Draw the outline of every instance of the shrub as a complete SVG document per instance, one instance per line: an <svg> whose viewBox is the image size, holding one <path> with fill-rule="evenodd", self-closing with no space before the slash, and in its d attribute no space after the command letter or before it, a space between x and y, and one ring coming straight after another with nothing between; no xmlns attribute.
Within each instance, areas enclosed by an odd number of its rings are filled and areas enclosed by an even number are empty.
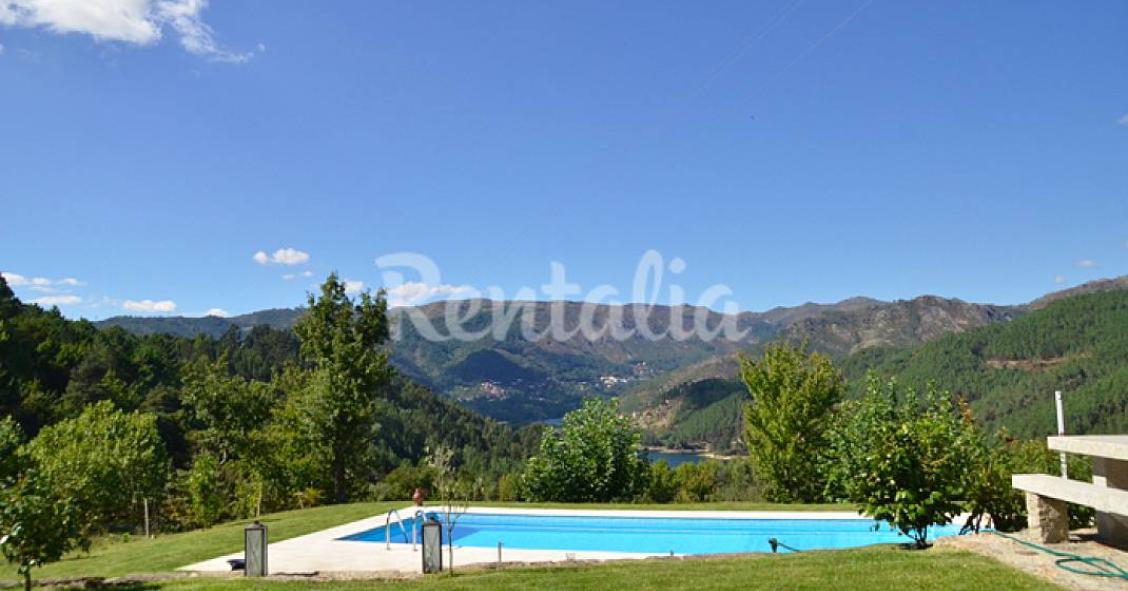
<svg viewBox="0 0 1128 591"><path fill-rule="evenodd" d="M675 475L675 471L671 469L666 461L662 460L651 465L649 473L649 483L645 497L648 502L657 503L670 503L678 496L678 485Z"/></svg>
<svg viewBox="0 0 1128 591"><path fill-rule="evenodd" d="M0 552L7 561L16 565L18 574L23 577L25 591L31 591L31 571L33 567L59 560L64 554L77 546L87 548L87 542L82 534L86 527L81 518L82 513L73 499L52 489L47 483L40 480L34 472L28 472L12 484L6 483L0 489Z"/></svg>
<svg viewBox="0 0 1128 591"><path fill-rule="evenodd" d="M565 415L560 432L547 431L542 438L538 453L528 461L522 483L527 499L533 501L597 502L632 500L646 490L646 461L641 455L639 445L640 435L632 420L618 413L618 402L589 398L580 408Z"/></svg>
<svg viewBox="0 0 1128 591"><path fill-rule="evenodd" d="M841 486L848 500L859 505L862 513L888 524L913 540L917 548L927 547L929 526L948 524L963 511L962 501L968 492L967 475L974 467L975 430L968 417L959 414L947 393L938 392L934 384L929 384L923 404L912 390L900 393L894 381L882 386L871 376L867 393L833 437L833 477Z"/></svg>

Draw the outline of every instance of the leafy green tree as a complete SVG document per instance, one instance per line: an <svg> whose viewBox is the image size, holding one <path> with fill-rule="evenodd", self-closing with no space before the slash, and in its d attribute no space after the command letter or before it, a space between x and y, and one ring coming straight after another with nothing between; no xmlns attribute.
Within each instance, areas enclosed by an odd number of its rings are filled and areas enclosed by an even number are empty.
<svg viewBox="0 0 1128 591"><path fill-rule="evenodd" d="M617 401L591 398L585 400L580 408L565 415L560 432L548 431L543 435L538 453L529 460L523 478L523 487L528 500L537 501L591 502L604 502L616 500L630 500L646 491L648 465L640 452L640 433L630 418L619 414Z"/></svg>
<svg viewBox="0 0 1128 591"><path fill-rule="evenodd" d="M670 468L668 462L662 460L650 465L648 488L646 494L646 500L655 503L668 503L673 501L678 493L678 483L675 477L675 471Z"/></svg>
<svg viewBox="0 0 1128 591"><path fill-rule="evenodd" d="M39 435L25 446L25 451L38 470L42 481L60 494L76 499L84 520L103 526L115 518L126 516L143 499L160 497L168 480L169 460L157 429L155 416L136 412L125 413L114 408L111 402L103 401L88 407L78 418L62 421L42 430Z"/></svg>
<svg viewBox="0 0 1128 591"><path fill-rule="evenodd" d="M356 303L347 295L345 286L333 272L321 287L320 298L310 294L308 301L309 310L294 328L301 342L301 356L313 369L313 377L305 394L299 401L301 426L311 444L318 447L329 464L335 501L342 502L348 499L350 473L363 472L373 444L380 413L391 379L387 353L382 346L390 336L386 313L387 303L382 291L374 295L365 291Z"/></svg>
<svg viewBox="0 0 1128 591"><path fill-rule="evenodd" d="M859 505L863 514L888 524L913 540L918 548L928 547L929 526L947 524L963 511L963 502L968 492L968 476L975 467L976 432L969 417L958 412L947 393L939 392L931 382L922 402L912 389L901 393L893 381L884 386L871 376L867 393L832 438L833 469L832 477L845 493L846 500Z"/></svg>
<svg viewBox="0 0 1128 591"><path fill-rule="evenodd" d="M20 467L20 457L17 452L23 441L23 433L18 424L10 417L2 417L0 421L0 483L16 478Z"/></svg>
<svg viewBox="0 0 1128 591"><path fill-rule="evenodd" d="M710 496L716 490L717 478L720 466L718 462L711 460L705 462L697 463L688 462L680 465L675 469L675 480L678 484L677 502L691 503L711 500Z"/></svg>
<svg viewBox="0 0 1128 591"><path fill-rule="evenodd" d="M203 359L185 369L181 398L198 428L194 433L197 444L201 450L214 454L220 462L260 454L261 432L269 421L274 398L271 383L252 381L229 374L227 355L222 355L214 363Z"/></svg>
<svg viewBox="0 0 1128 591"><path fill-rule="evenodd" d="M81 513L73 498L54 490L50 485L40 480L34 472L30 471L11 485L0 486L0 553L11 563L17 566L17 572L23 578L25 591L31 591L31 571L35 567L59 560L65 553L77 547L86 548L87 543L83 535L86 526L81 520Z"/></svg>
<svg viewBox="0 0 1128 591"><path fill-rule="evenodd" d="M219 473L221 466L217 459L209 453L202 453L196 457L192 466L185 476L185 483L188 495L189 507L192 518L197 525L207 528L218 521L223 511L223 495L221 479Z"/></svg>
<svg viewBox="0 0 1128 591"><path fill-rule="evenodd" d="M821 499L825 486L821 456L826 448L827 432L834 406L841 401L843 390L843 379L827 356L817 353L808 354L803 347L797 348L785 343L767 347L760 359L741 358L741 376L751 397L744 410L745 442L758 477L769 500L783 502L813 502Z"/></svg>

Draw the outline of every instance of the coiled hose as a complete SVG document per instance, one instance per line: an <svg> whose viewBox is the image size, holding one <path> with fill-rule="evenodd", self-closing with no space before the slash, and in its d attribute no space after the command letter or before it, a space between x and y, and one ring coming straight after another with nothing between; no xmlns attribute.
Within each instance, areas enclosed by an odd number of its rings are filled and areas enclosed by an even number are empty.
<svg viewBox="0 0 1128 591"><path fill-rule="evenodd" d="M1090 556L1083 556L1057 550L1010 535L992 530L994 534L1056 557L1055 563L1057 567L1069 572L1077 574L1110 578L1116 578L1128 580L1128 572L1110 561L1103 558Z"/></svg>

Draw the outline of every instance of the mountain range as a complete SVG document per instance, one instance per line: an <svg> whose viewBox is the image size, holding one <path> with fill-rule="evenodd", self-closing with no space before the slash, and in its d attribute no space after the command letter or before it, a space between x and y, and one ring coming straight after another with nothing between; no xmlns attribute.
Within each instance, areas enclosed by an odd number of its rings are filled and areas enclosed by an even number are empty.
<svg viewBox="0 0 1128 591"><path fill-rule="evenodd" d="M727 320L744 332L740 339L665 338L653 341L638 334L624 340L605 335L590 339L579 333L564 339L526 339L520 321L471 341L426 339L411 318L422 318L440 335L449 334L447 302L437 302L414 308L393 308L389 313L397 336L392 348L392 364L412 379L479 412L515 424L556 418L577 405L584 395L621 396L625 410L641 413L653 434L676 422L672 401L689 397L707 407L733 396L738 354L756 354L764 343L780 339L806 343L810 349L826 352L836 359L846 359L866 351L914 348L946 335L1013 321L1071 296L1128 287L1128 277L1093 282L1020 305L981 304L934 296L887 302L859 296L830 304L808 303L727 317L717 312L688 306L650 306L644 310L631 306L594 305L575 302L528 302L460 301L454 308L465 330L487 330L495 314L517 306L535 332L549 328L554 305L566 331L574 330L586 317L597 325L617 317L622 327L636 328L644 322L654 333L689 324L698 315L711 327ZM96 323L100 328L119 327L138 334L168 333L180 336L219 335L264 324L281 330L290 327L304 313L302 308L265 310L229 318L149 317L114 317ZM706 382L709 395L694 397L693 384ZM727 387L728 395L714 400Z"/></svg>

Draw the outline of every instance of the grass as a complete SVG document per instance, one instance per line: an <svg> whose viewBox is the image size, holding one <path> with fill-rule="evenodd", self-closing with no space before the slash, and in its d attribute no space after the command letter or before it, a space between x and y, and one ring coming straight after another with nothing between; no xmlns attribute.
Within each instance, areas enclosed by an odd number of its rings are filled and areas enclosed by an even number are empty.
<svg viewBox="0 0 1128 591"><path fill-rule="evenodd" d="M131 591L248 591L255 588L273 591L349 591L367 589L398 589L426 591L555 589L563 590L628 589L632 591L686 589L697 591L716 590L847 590L900 588L954 591L987 589L1025 591L1060 590L1056 586L1004 566L990 559L966 552L940 548L924 551L908 551L890 545L860 549L825 551L786 555L759 555L709 559L628 561L598 565L550 566L468 571L453 576L435 575L413 580L327 582L197 578L138 584L125 588Z"/></svg>
<svg viewBox="0 0 1128 591"><path fill-rule="evenodd" d="M978 555L941 548L916 553L889 546L787 555L757 555L709 559L633 561L598 565L582 564L563 566L515 568L500 570L468 570L453 577L441 576L409 581L381 582L366 581L336 582L251 580L202 577L140 583L117 588L126 591L136 590L209 591L264 589L279 591L306 589L329 591L378 588L393 584L410 589L428 590L549 588L554 589L629 588L633 591L648 589L867 589L893 586L944 589L1053 589L1057 588ZM170 572L183 565L238 551L242 548L242 530L249 520L228 523L203 530L128 541L100 539L88 554L78 554L34 571L35 580L83 577L117 577L133 574ZM328 506L266 515L261 520L269 526L272 543L378 514L407 505L402 501ZM478 505L598 509L735 510L851 510L841 505L774 505L759 503L707 503L682 505L474 503ZM14 567L0 578L15 582Z"/></svg>
<svg viewBox="0 0 1128 591"><path fill-rule="evenodd" d="M158 536L151 539L136 537L125 543L119 539L104 538L97 540L88 554L77 553L63 560L34 571L35 579L53 579L79 577L113 577L134 574L168 572L185 565L240 551L243 544L243 529L251 520L242 520L227 523L204 530ZM269 527L269 540L274 542L314 532L406 506L410 501L394 501L323 506L310 509L282 512L263 516L261 521ZM851 510L847 505L789 505L736 502L681 504L595 504L474 502L475 506L604 509L725 510L789 510L802 511L825 510ZM0 580L14 580L14 572L0 574Z"/></svg>
<svg viewBox="0 0 1128 591"><path fill-rule="evenodd" d="M127 542L118 539L104 538L96 540L89 553L77 553L63 560L32 571L35 579L51 579L81 577L113 577L131 574L168 572L185 565L239 551L243 548L243 529L252 520L241 520L218 525L208 529L182 533L162 535L149 539L134 537ZM404 506L405 502L385 502L381 503L359 503L327 506L269 514L262 517L261 521L269 527L270 541L280 541L357 520ZM0 580L14 580L14 566L10 572L0 575Z"/></svg>

